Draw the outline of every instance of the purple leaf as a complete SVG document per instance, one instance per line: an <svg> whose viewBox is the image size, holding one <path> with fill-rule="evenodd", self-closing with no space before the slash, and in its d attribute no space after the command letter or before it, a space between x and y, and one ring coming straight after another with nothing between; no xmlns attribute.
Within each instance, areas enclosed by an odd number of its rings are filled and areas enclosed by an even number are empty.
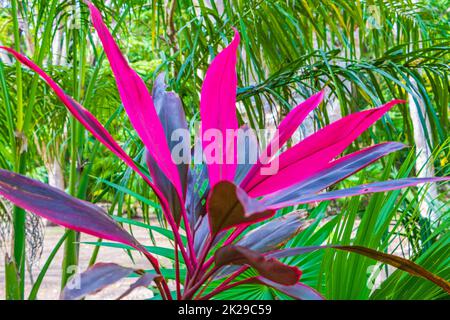
<svg viewBox="0 0 450 320"><path fill-rule="evenodd" d="M129 295L131 292L140 287L148 287L151 283L161 281L162 277L163 276L156 274L146 273L140 277L139 278L139 279L132 284L130 286L121 296L116 299L120 300Z"/></svg>
<svg viewBox="0 0 450 320"><path fill-rule="evenodd" d="M313 220L306 220L307 214L305 211L295 211L297 212L292 212L276 219L274 219L251 231L244 235L236 244L256 251L262 253L278 249L289 241L293 237L310 226Z"/></svg>
<svg viewBox="0 0 450 320"><path fill-rule="evenodd" d="M77 300L81 299L87 295L96 293L107 287L132 274L135 270L112 263L97 263L82 273L71 278L64 289L61 294L61 300Z"/></svg>
<svg viewBox="0 0 450 320"><path fill-rule="evenodd" d="M295 211L281 217L270 221L244 235L240 240L236 242L236 245L250 249L260 253L264 253L276 250L283 246L291 239L309 226L310 226L313 220L306 220L307 214L303 211ZM215 278L219 278L234 272L239 267L232 266L228 266L222 268Z"/></svg>
<svg viewBox="0 0 450 320"><path fill-rule="evenodd" d="M240 37L236 30L235 35L231 43L215 57L208 69L201 89L200 112L202 123L202 144L207 163L210 182L211 187L221 180L233 181L235 175L237 158L235 133L238 128L238 123L236 113L236 102L237 82L236 67L237 53ZM219 164L214 162L206 151L208 150L208 144L216 142L213 138L209 139L205 133L210 133L215 130L222 134L221 146L216 149ZM227 138L227 129L232 130L233 136ZM227 162L227 155L229 159Z"/></svg>
<svg viewBox="0 0 450 320"><path fill-rule="evenodd" d="M176 93L167 91L166 92L167 86L164 79L165 74L161 73L157 77L154 83L153 88L152 95L157 113L163 127L168 145L171 153L176 152L175 147L180 147L183 152L175 154L180 157L181 163L177 163L177 166L184 195L186 192L187 176L190 160L190 153L185 151L190 149L190 138L187 136L179 136L180 132L189 133L185 114L181 100Z"/></svg>
<svg viewBox="0 0 450 320"><path fill-rule="evenodd" d="M163 128L170 152L175 152L174 149L182 145L181 152L185 152L190 149L190 138L183 135L189 132L182 103L178 96L173 92L166 92L167 85L164 80L165 75L162 73L157 76L154 84L152 93L155 107ZM169 204L170 210L177 224L180 224L182 210L183 200L186 190L187 175L190 161L190 154L183 154L183 158L181 163L177 163L178 172L183 193L179 195L175 187L162 170L159 163L154 159L152 153L146 150L146 156L147 165L155 183L161 191ZM182 133L181 137L176 137L181 131ZM181 142L177 139L181 138Z"/></svg>
<svg viewBox="0 0 450 320"><path fill-rule="evenodd" d="M404 144L395 142L387 142L370 147L348 155L330 163L328 167L309 178L299 183L287 188L271 194L265 197L265 199L269 204L283 202L300 197L301 196L318 192L336 183L357 172L384 156L390 153L406 147Z"/></svg>

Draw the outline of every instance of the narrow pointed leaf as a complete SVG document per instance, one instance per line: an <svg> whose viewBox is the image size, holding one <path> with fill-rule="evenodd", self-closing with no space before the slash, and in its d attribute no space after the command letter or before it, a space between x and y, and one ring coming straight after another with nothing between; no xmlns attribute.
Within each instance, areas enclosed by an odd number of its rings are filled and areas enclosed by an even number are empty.
<svg viewBox="0 0 450 320"><path fill-rule="evenodd" d="M276 203L288 201L288 200L297 198L303 195L316 193L334 184L359 171L384 156L390 153L406 147L404 144L395 142L387 142L370 147L348 155L330 163L330 165L316 174L299 183L292 186L276 192L265 197L267 203Z"/></svg>
<svg viewBox="0 0 450 320"><path fill-rule="evenodd" d="M273 216L275 211L271 210L267 210L263 203L255 199L249 198L244 191L232 183L227 181L223 181L216 184L210 192L207 202L207 210L212 234L216 235L221 231L223 231L239 225L248 225L267 219Z"/></svg>
<svg viewBox="0 0 450 320"><path fill-rule="evenodd" d="M64 289L61 294L61 300L77 300L81 299L87 295L96 293L109 286L132 274L135 270L112 263L97 263L82 273L71 278Z"/></svg>
<svg viewBox="0 0 450 320"><path fill-rule="evenodd" d="M242 182L241 187L245 189L246 186L250 179L256 174L263 164L266 164L284 145L294 133L310 112L316 108L323 100L324 92L320 91L307 99L289 112L281 122L276 133L274 138L270 142L268 146L255 165L249 170L248 174Z"/></svg>
<svg viewBox="0 0 450 320"><path fill-rule="evenodd" d="M196 164L189 170L188 175L188 186L186 196L186 209L188 214L188 218L192 228L196 227L200 217L206 215L206 199L209 192L208 174L206 165L202 164Z"/></svg>
<svg viewBox="0 0 450 320"><path fill-rule="evenodd" d="M189 133L185 114L181 100L175 92L170 91L166 91L167 85L165 82L165 73L160 73L157 77L153 85L152 96L157 113L163 127L170 151L178 156L181 161L176 162L180 179L182 189L184 194L186 193L187 175L190 162L190 141L189 136L179 135L183 133ZM179 148L182 152L177 152Z"/></svg>
<svg viewBox="0 0 450 320"><path fill-rule="evenodd" d="M200 112L202 123L202 142L204 151L211 142L205 139L205 133L211 130L218 130L222 135L222 146L219 156L219 163L212 163L211 159L207 159L209 177L211 187L221 180L233 181L236 169L236 138L227 138L226 130L230 129L235 132L238 128L238 123L236 113L236 103L237 81L236 69L237 51L240 39L238 32L236 30L234 38L230 44L214 58L208 69L201 89ZM227 157L233 161L227 161Z"/></svg>
<svg viewBox="0 0 450 320"><path fill-rule="evenodd" d="M297 283L301 276L301 271L296 267L292 267L284 264L273 258L267 257L255 251L236 245L229 245L218 249L215 253L214 260L217 267L221 267L227 265L243 265L245 264L250 266L257 270L259 274L270 280L283 285L292 285Z"/></svg>
<svg viewBox="0 0 450 320"><path fill-rule="evenodd" d="M278 172L273 175L261 175L258 171L251 179L251 180L245 188L249 195L255 197L271 193L290 186L311 176L327 167L330 161L343 152L357 137L395 105L404 102L401 100L394 100L380 107L352 114L337 121L325 127L284 152L272 161L278 161Z"/></svg>
<svg viewBox="0 0 450 320"><path fill-rule="evenodd" d="M435 182L450 180L450 177L433 177L431 178L406 178L395 180L391 180L356 186L356 187L317 194L301 195L282 202L273 202L269 199L267 205L270 209L275 210L294 205L316 202L331 200L348 197L372 193L382 192L396 190L421 184Z"/></svg>
<svg viewBox="0 0 450 320"><path fill-rule="evenodd" d="M172 213L177 224L180 224L183 201L180 196L184 197L186 190L187 176L190 160L190 142L189 137L185 137L185 133L188 133L188 127L181 101L175 93L166 91L167 86L164 80L165 75L161 72L156 79L154 84L152 93L156 110L164 130L165 136L171 153L176 152L175 148L180 148L183 156L181 163L177 163L177 167L183 194L179 195L175 187L165 174L159 164L153 157L152 153L146 150L146 157L147 165L155 183L161 191L166 199L170 207L170 212ZM181 137L175 135L182 133ZM177 151L177 156L180 156Z"/></svg>
<svg viewBox="0 0 450 320"><path fill-rule="evenodd" d="M129 65L102 19L101 14L97 8L90 2L86 1L89 7L93 24L103 45L105 53L110 63L116 82L120 96L131 123L154 160L160 166L161 170L175 187L182 198L182 190L178 171L175 164L172 159L171 155L162 125L159 119L151 96L144 82L140 77Z"/></svg>
<svg viewBox="0 0 450 320"><path fill-rule="evenodd" d="M324 300L324 297L318 292L314 289L302 283L297 283L293 285L288 285L288 286L277 283L265 278L260 276L255 278L254 282L262 284L273 288L295 299L300 300Z"/></svg>
<svg viewBox="0 0 450 320"><path fill-rule="evenodd" d="M244 235L236 244L256 251L262 253L278 249L284 245L296 235L310 226L313 220L306 220L308 214L304 211L297 211L285 215L279 218L270 221Z"/></svg>
<svg viewBox="0 0 450 320"><path fill-rule="evenodd" d="M239 133L244 139L240 141L238 135L237 148L237 156L238 163L234 180L235 184L239 185L252 168L256 166L260 155L260 152L257 138L252 129L246 125L240 128Z"/></svg>

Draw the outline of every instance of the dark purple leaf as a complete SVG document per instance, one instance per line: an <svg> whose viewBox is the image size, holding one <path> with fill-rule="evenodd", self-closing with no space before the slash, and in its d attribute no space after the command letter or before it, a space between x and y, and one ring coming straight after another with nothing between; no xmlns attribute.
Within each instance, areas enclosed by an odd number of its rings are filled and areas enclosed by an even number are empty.
<svg viewBox="0 0 450 320"><path fill-rule="evenodd" d="M184 157L183 161L176 163L184 196L186 190L187 176L190 160L190 153L185 151L190 149L190 138L184 135L189 132L182 103L178 96L173 92L166 92L167 85L164 80L165 75L162 73L158 75L155 81L152 94L155 108L162 125L168 146L171 153L176 152L173 148L180 148L181 154L178 153L175 155ZM150 152L146 152L147 165L155 183L159 187L169 204L172 213L176 222L179 223L181 216L181 206L183 202L179 196L177 190L162 170L160 166Z"/></svg>
<svg viewBox="0 0 450 320"><path fill-rule="evenodd" d="M259 274L272 281L285 285L292 285L297 283L301 276L301 271L296 267L286 265L273 258L267 257L255 251L236 245L230 245L217 249L214 255L214 259L216 267L221 267L227 265L243 265L245 264L250 266L257 270Z"/></svg>
<svg viewBox="0 0 450 320"><path fill-rule="evenodd" d="M221 231L223 231L239 225L246 226L267 219L273 216L275 211L271 210L267 210L263 203L255 199L250 198L244 191L232 183L227 181L221 181L215 185L213 189L210 192L207 203L207 210L212 234L216 235Z"/></svg>

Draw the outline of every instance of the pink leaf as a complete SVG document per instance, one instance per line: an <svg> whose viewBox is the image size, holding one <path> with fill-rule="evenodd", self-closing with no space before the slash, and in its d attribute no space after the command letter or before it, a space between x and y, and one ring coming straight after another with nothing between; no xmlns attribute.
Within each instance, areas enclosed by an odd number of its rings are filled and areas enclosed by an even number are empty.
<svg viewBox="0 0 450 320"><path fill-rule="evenodd" d="M237 139L233 136L227 138L227 129L232 129L235 133L238 128L238 123L236 113L236 101L237 79L236 70L237 50L240 39L238 32L235 30L235 35L233 40L228 47L218 54L212 62L207 72L203 83L201 92L200 111L202 123L202 143L204 152L210 143L217 142L213 139L205 138L205 132L212 130L216 130L221 133L222 139L219 148L217 148L219 163L212 163L212 159L206 154L206 158L211 187L221 180L233 181L235 175L237 159L236 144Z"/></svg>
<svg viewBox="0 0 450 320"><path fill-rule="evenodd" d="M0 169L0 194L7 199L23 209L30 211L55 223L73 230L86 233L100 238L118 242L128 245L142 252L157 266L158 262L133 236L126 231L99 207L91 203L73 197L60 190L40 182L15 173Z"/></svg>
<svg viewBox="0 0 450 320"><path fill-rule="evenodd" d="M314 134L308 137L283 153L272 161L278 161L278 172L273 175L262 175L259 171L252 177L250 182L246 185L245 190L253 197L255 197L271 193L299 182L326 168L331 161L342 152L371 125L380 118L395 105L405 101L399 100L394 100L380 107L352 114L337 121L325 127Z"/></svg>

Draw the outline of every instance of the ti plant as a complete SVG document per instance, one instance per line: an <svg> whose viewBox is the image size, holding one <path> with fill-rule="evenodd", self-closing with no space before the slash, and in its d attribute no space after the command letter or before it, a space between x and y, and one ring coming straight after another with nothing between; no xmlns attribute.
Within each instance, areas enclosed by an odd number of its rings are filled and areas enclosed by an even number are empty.
<svg viewBox="0 0 450 320"><path fill-rule="evenodd" d="M322 102L323 92L317 93L293 109L280 124L274 138L254 163L237 163L238 155L258 142L254 138L245 144L237 144L235 136L229 137L225 132L239 130L236 112L236 99L237 81L236 68L237 50L240 39L237 31L230 45L215 57L206 73L201 92L200 112L202 123L202 151L206 165L175 162L171 153L176 146L169 139L176 130L188 128L181 101L174 93L166 91L163 76L158 76L151 96L142 79L130 67L103 21L100 12L88 2L92 20L110 63L124 107L131 123L145 146L149 174L127 154L92 114L69 96L37 65L13 49L2 47L43 78L75 118L95 137L145 180L159 199L165 218L173 233L176 266L175 289L171 290L158 259L98 206L78 199L47 185L12 172L0 170L0 194L18 206L65 227L104 239L124 244L141 252L148 260L155 271L148 273L110 263L97 263L81 274L79 286L66 286L62 293L63 299L79 299L134 273L141 275L121 297L126 295L137 287L155 285L163 299L209 299L226 290L243 284L256 283L270 287L296 299L323 299L317 291L301 282L302 271L297 267L284 264L277 259L327 248L357 253L394 266L416 276L423 277L450 292L450 283L406 259L359 246L332 245L283 249L283 244L310 224L304 213L296 212L269 221L277 210L289 206L364 194L398 189L423 183L447 180L449 177L411 178L373 183L336 191L320 192L392 152L405 148L403 144L395 142L382 143L336 159L357 137L395 105L404 101L394 100L380 107L352 114L327 126L283 152L281 149L308 114ZM217 153L208 154L211 137L206 138L210 129L227 137ZM264 169L277 163L276 173L264 174ZM247 227L264 221L268 221L249 233ZM242 280L243 273L250 267L256 272ZM191 142L184 141L188 151Z"/></svg>

